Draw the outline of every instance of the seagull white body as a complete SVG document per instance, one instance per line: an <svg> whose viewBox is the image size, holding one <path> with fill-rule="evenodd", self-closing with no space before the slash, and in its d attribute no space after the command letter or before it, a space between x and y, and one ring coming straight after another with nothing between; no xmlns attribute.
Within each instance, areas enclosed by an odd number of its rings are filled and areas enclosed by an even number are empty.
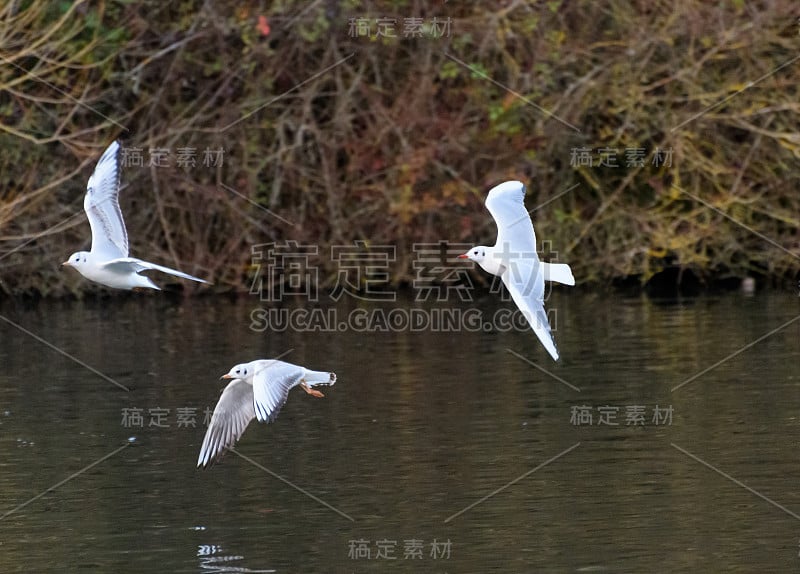
<svg viewBox="0 0 800 574"><path fill-rule="evenodd" d="M252 418L257 418L259 422L273 422L288 398L289 390L299 385L312 396L323 397L322 393L312 388L321 385L333 385L336 381L336 373L310 370L300 366L277 360L258 360L234 366L222 379L233 379L224 389L216 406L202 444L197 465L204 467L220 457L239 440Z"/></svg>
<svg viewBox="0 0 800 574"><path fill-rule="evenodd" d="M545 348L554 360L558 360L559 355L552 337L551 329L544 307L544 281L553 281L574 286L575 281L569 266L565 264L553 264L540 262L536 249L536 238L531 218L524 205L525 186L520 181L508 181L493 188L487 196L486 205L499 229L495 246L475 246L458 258L467 258L477 263L486 271L501 278L516 304Z"/></svg>
<svg viewBox="0 0 800 574"><path fill-rule="evenodd" d="M159 288L150 278L139 274L141 271L154 270L186 279L203 283L208 282L183 272L135 258L129 256L128 237L118 200L120 178L118 165L119 143L115 141L105 150L89 180L84 200L84 208L90 224L92 236L91 251L75 252L62 264L72 267L89 280L117 289L149 288L158 290Z"/></svg>

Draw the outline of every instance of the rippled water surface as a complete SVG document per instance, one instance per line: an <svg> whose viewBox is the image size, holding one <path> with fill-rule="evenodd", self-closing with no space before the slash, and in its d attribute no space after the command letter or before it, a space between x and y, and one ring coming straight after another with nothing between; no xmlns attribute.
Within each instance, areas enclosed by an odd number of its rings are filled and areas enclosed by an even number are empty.
<svg viewBox="0 0 800 574"><path fill-rule="evenodd" d="M798 571L800 544L800 319L800 300L789 295L727 296L671 301L558 292L549 301L558 312L556 339L563 359L554 364L530 332L256 332L250 329L253 301L218 299L179 300L147 296L25 306L6 302L0 309L0 557L1 572L456 572ZM234 453L207 471L195 469L207 408L212 410L223 384L218 378L237 362L287 353L286 360L338 373L338 381L320 400L295 389L275 425L251 424ZM505 304L487 299L471 304L490 314Z"/></svg>

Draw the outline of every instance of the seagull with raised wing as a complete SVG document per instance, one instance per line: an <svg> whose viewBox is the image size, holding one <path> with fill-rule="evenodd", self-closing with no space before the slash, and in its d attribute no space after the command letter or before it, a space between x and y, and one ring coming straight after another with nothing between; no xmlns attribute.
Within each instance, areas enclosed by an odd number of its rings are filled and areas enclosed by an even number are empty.
<svg viewBox="0 0 800 574"><path fill-rule="evenodd" d="M300 366L277 360L257 360L234 366L222 379L233 379L224 389L214 411L203 441L197 463L198 467L205 467L220 457L239 440L251 420L255 418L260 422L273 422L288 398L289 391L298 385L310 395L320 397L325 396L313 387L324 385L333 385L336 381L335 373L310 370Z"/></svg>
<svg viewBox="0 0 800 574"><path fill-rule="evenodd" d="M491 189L485 203L497 226L498 232L496 243L493 247L481 246L473 247L467 253L457 256L476 262L486 271L501 278L516 304L545 348L554 360L558 360L559 356L544 307L544 281L552 281L572 286L576 284L569 265L540 262L536 249L536 238L530 215L524 206L525 186L520 181L508 181Z"/></svg>
<svg viewBox="0 0 800 574"><path fill-rule="evenodd" d="M120 148L118 141L114 141L104 152L89 180L84 200L84 208L90 224L92 237L91 250L73 253L62 265L73 267L82 275L90 280L112 288L123 289L144 288L161 290L149 277L138 274L143 271L155 270L181 278L204 283L208 282L183 272L135 258L129 256L128 237L118 201L120 178L118 159Z"/></svg>

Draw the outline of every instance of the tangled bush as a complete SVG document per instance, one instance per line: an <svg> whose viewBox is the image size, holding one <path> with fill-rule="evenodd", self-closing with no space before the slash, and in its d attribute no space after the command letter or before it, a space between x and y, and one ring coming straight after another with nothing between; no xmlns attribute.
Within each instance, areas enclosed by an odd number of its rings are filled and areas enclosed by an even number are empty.
<svg viewBox="0 0 800 574"><path fill-rule="evenodd" d="M488 187L504 179L522 179L529 184L528 208L546 204L533 214L539 238L549 238L560 259L569 261L582 283L607 283L627 277L646 283L670 270L689 271L701 280L757 274L779 280L796 276L800 251L798 175L799 29L789 0L753 2L490 2L456 3L324 1L226 4L205 2L56 3L34 0L0 7L0 259L0 289L7 294L37 291L54 296L89 287L57 267L65 254L85 246L89 231L81 210L86 180L103 148L115 137L144 158L124 167L121 201L135 252L211 279L223 288L246 289L252 276L251 246L286 239L320 246L316 263L325 273L336 273L330 245L398 245L391 281L397 285L413 278L413 243L485 241L493 237L482 202ZM166 157L165 165L150 165L154 154Z"/></svg>

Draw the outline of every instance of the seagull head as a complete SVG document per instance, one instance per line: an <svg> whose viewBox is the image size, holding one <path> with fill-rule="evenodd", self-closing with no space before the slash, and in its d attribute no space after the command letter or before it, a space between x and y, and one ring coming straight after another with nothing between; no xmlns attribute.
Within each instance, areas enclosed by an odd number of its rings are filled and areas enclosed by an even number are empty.
<svg viewBox="0 0 800 574"><path fill-rule="evenodd" d="M72 254L66 261L62 263L62 266L69 266L79 268L87 263L89 255L89 253L84 251L80 251Z"/></svg>
<svg viewBox="0 0 800 574"><path fill-rule="evenodd" d="M251 380L255 373L252 363L246 363L244 364L239 364L232 367L230 371L221 377L223 379L234 379Z"/></svg>
<svg viewBox="0 0 800 574"><path fill-rule="evenodd" d="M472 248L466 253L462 254L457 257L460 259L468 259L477 263L480 264L485 260L488 248L484 246L478 246Z"/></svg>

